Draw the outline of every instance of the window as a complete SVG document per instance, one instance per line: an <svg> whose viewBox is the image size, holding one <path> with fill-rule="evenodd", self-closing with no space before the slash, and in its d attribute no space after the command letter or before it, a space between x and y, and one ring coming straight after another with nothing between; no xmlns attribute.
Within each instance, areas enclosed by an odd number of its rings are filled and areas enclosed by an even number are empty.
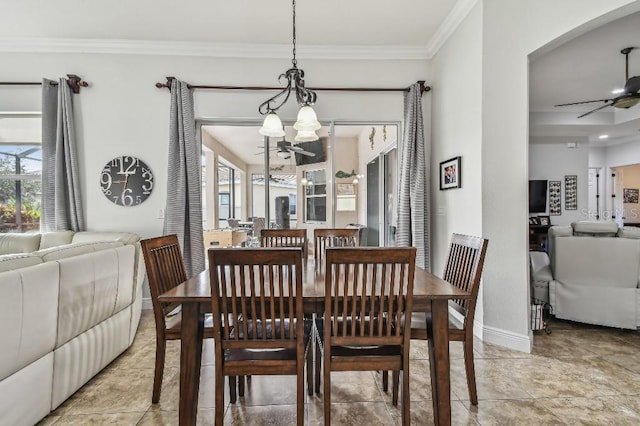
<svg viewBox="0 0 640 426"><path fill-rule="evenodd" d="M327 189L326 172L324 168L319 170L313 170L305 172L305 177L306 181L305 186L305 202L306 206L305 217L305 222L326 222L326 201Z"/></svg>
<svg viewBox="0 0 640 426"><path fill-rule="evenodd" d="M41 129L41 122L40 117L12 117L0 116L0 232L23 232L31 230L38 230L41 212L41 199L42 189L41 172L42 168Z"/></svg>

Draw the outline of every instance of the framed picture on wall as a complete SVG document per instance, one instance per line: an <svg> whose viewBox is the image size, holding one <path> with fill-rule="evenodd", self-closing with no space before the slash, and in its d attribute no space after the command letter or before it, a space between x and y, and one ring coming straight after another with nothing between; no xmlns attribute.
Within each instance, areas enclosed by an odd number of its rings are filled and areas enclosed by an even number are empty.
<svg viewBox="0 0 640 426"><path fill-rule="evenodd" d="M565 210L577 210L577 175L565 175Z"/></svg>
<svg viewBox="0 0 640 426"><path fill-rule="evenodd" d="M548 226L550 226L550 218L549 216L541 215L542 216L538 216L539 225Z"/></svg>
<svg viewBox="0 0 640 426"><path fill-rule="evenodd" d="M440 190L452 189L461 187L461 158L462 157L458 156L442 162L440 164Z"/></svg>
<svg viewBox="0 0 640 426"><path fill-rule="evenodd" d="M561 181L549 181L549 214L552 216L557 216L561 215Z"/></svg>

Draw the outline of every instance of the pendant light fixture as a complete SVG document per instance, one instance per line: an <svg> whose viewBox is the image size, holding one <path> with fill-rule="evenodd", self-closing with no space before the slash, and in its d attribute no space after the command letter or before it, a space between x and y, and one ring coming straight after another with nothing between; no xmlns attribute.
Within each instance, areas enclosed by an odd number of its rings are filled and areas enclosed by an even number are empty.
<svg viewBox="0 0 640 426"><path fill-rule="evenodd" d="M316 114L311 106L315 103L317 96L315 92L305 87L304 82L304 70L297 68L296 49L296 10L295 12L296 1L292 0L293 16L293 50L292 67L279 76L279 81L285 79L287 83L286 87L280 92L263 103L259 107L259 113L266 116L259 133L265 136L280 137L286 136L281 121L276 112L286 103L290 96L292 90L295 90L296 101L301 107L297 117L297 120L293 127L298 132L294 139L299 142L306 141L313 141L319 139L315 132L322 127L317 118Z"/></svg>

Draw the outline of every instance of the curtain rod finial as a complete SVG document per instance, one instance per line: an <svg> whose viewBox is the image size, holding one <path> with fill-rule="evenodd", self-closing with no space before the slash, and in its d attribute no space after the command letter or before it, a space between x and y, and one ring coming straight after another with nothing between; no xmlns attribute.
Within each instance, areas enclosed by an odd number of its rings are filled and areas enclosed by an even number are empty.
<svg viewBox="0 0 640 426"><path fill-rule="evenodd" d="M417 82L419 84L420 88L420 93L422 94L431 90L431 87L425 85L426 81L425 80L421 80Z"/></svg>
<svg viewBox="0 0 640 426"><path fill-rule="evenodd" d="M84 81L78 76L74 74L67 74L67 79L68 77L67 83L68 85L71 89L74 94L78 94L80 92L80 88L83 87L88 87L88 82Z"/></svg>
<svg viewBox="0 0 640 426"><path fill-rule="evenodd" d="M166 88L169 90L171 90L171 84L175 77L169 76L167 76L166 79L166 83L162 83L158 82L154 85L158 88Z"/></svg>

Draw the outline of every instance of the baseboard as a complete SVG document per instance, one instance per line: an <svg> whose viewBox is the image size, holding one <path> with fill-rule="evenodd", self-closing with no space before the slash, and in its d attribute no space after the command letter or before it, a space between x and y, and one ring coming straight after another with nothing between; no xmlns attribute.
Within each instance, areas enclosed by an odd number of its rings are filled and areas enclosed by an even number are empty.
<svg viewBox="0 0 640 426"><path fill-rule="evenodd" d="M533 342L533 335L531 331L528 336L501 329L484 325L482 332L482 340L485 342L502 346L515 350L528 353L531 353Z"/></svg>
<svg viewBox="0 0 640 426"><path fill-rule="evenodd" d="M153 308L151 298L143 298L142 303L142 310L152 310Z"/></svg>

